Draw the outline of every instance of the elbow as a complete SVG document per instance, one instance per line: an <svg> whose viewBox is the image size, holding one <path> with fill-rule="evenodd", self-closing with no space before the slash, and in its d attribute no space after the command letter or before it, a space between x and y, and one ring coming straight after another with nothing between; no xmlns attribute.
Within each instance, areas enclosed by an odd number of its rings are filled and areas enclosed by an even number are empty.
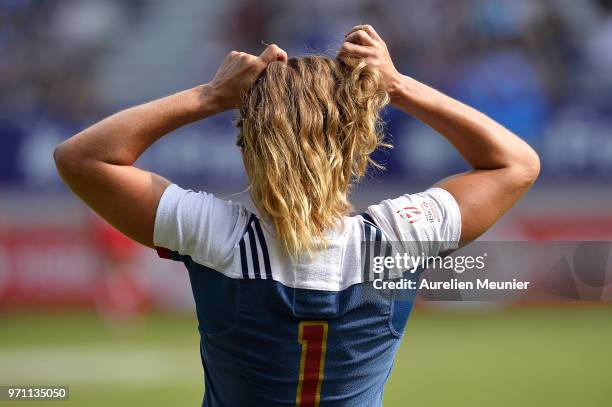
<svg viewBox="0 0 612 407"><path fill-rule="evenodd" d="M527 176L530 186L536 181L540 174L541 168L541 163L540 158L536 151L530 147L530 151L527 156L525 165L526 169Z"/></svg>
<svg viewBox="0 0 612 407"><path fill-rule="evenodd" d="M66 167L70 159L65 142L64 142L55 147L53 153L53 157L57 170L61 175L62 169Z"/></svg>
<svg viewBox="0 0 612 407"><path fill-rule="evenodd" d="M540 173L541 167L540 159L536 151L529 146L515 166L515 177L522 188L529 189L536 181Z"/></svg>
<svg viewBox="0 0 612 407"><path fill-rule="evenodd" d="M68 140L60 144L55 148L53 153L53 157L58 173L63 177L71 173L78 171L79 163L81 160L77 151L73 148Z"/></svg>

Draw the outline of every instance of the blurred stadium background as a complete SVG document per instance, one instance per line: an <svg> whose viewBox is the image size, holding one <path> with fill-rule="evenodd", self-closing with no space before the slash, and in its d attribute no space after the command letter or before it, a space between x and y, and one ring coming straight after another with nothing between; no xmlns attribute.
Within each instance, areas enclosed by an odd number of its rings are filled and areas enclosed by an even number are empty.
<svg viewBox="0 0 612 407"><path fill-rule="evenodd" d="M542 156L542 176L528 197L486 236L492 240L612 240L612 0L538 0L288 1L36 0L0 0L0 384L63 384L71 386L71 405L199 405L202 379L190 288L183 269L127 242L72 197L57 177L52 159L53 147L81 128L114 111L209 80L226 53L233 49L256 53L273 41L293 55L336 50L344 32L357 23L372 23L388 43L398 69L488 113L527 140ZM612 403L612 308L602 304L482 305L478 307L436 307L428 302L415 310L385 396L385 405L603 406ZM177 183L226 197L244 190L246 185L230 113L185 128L157 143L139 162L144 167L153 169ZM353 195L358 209L387 197L424 188L444 176L465 168L457 154L428 128L390 108L385 114L395 149L378 157L387 165L387 173L372 174ZM231 198L248 203L248 193Z"/></svg>

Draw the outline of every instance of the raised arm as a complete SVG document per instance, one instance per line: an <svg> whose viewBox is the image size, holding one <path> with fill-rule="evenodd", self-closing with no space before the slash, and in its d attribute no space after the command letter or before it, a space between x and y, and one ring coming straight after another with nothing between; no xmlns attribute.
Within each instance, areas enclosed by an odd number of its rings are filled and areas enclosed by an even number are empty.
<svg viewBox="0 0 612 407"><path fill-rule="evenodd" d="M55 148L54 157L58 171L64 181L77 196L116 228L131 238L147 246L153 247L153 232L156 209L162 194L169 184L167 180L156 174L136 168L133 164L147 148L162 136L184 125L239 106L241 92L248 88L270 62L278 60L286 61L287 54L275 45L269 45L259 57L239 52L233 52L228 55L212 81L203 85L117 113L97 123L67 140Z"/></svg>
<svg viewBox="0 0 612 407"><path fill-rule="evenodd" d="M528 144L498 123L480 112L429 87L407 76L399 74L393 64L384 42L370 25L354 27L347 35L339 54L363 58L379 71L394 106L422 121L444 136L458 151L473 169L465 173L455 175L439 182L436 186L446 189L453 195L459 206L462 219L461 241L472 241L488 229L526 193L538 176L540 167L538 155Z"/></svg>

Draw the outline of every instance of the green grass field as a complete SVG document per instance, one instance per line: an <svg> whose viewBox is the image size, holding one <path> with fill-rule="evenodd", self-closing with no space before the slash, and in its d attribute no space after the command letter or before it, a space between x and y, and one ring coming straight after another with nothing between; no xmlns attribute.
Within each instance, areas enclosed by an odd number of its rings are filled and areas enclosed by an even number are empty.
<svg viewBox="0 0 612 407"><path fill-rule="evenodd" d="M385 407L422 406L612 406L612 308L582 306L572 307L502 310L487 312L428 311L417 309L412 316L385 395ZM109 327L91 314L5 314L0 316L0 384L64 384L70 386L70 401L50 403L54 406L197 406L201 402L202 380L196 326L192 317L157 315L129 325ZM48 405L48 402L0 402L20 407Z"/></svg>

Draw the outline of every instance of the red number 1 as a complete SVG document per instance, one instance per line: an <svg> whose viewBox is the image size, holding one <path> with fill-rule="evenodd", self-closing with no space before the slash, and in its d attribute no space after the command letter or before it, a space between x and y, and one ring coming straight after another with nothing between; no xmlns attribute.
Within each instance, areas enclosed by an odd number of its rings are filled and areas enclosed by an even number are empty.
<svg viewBox="0 0 612 407"><path fill-rule="evenodd" d="M299 323L299 329L298 342L302 345L299 378L296 400L296 407L319 407L321 386L324 376L324 365L326 352L328 325L326 321L304 321Z"/></svg>

